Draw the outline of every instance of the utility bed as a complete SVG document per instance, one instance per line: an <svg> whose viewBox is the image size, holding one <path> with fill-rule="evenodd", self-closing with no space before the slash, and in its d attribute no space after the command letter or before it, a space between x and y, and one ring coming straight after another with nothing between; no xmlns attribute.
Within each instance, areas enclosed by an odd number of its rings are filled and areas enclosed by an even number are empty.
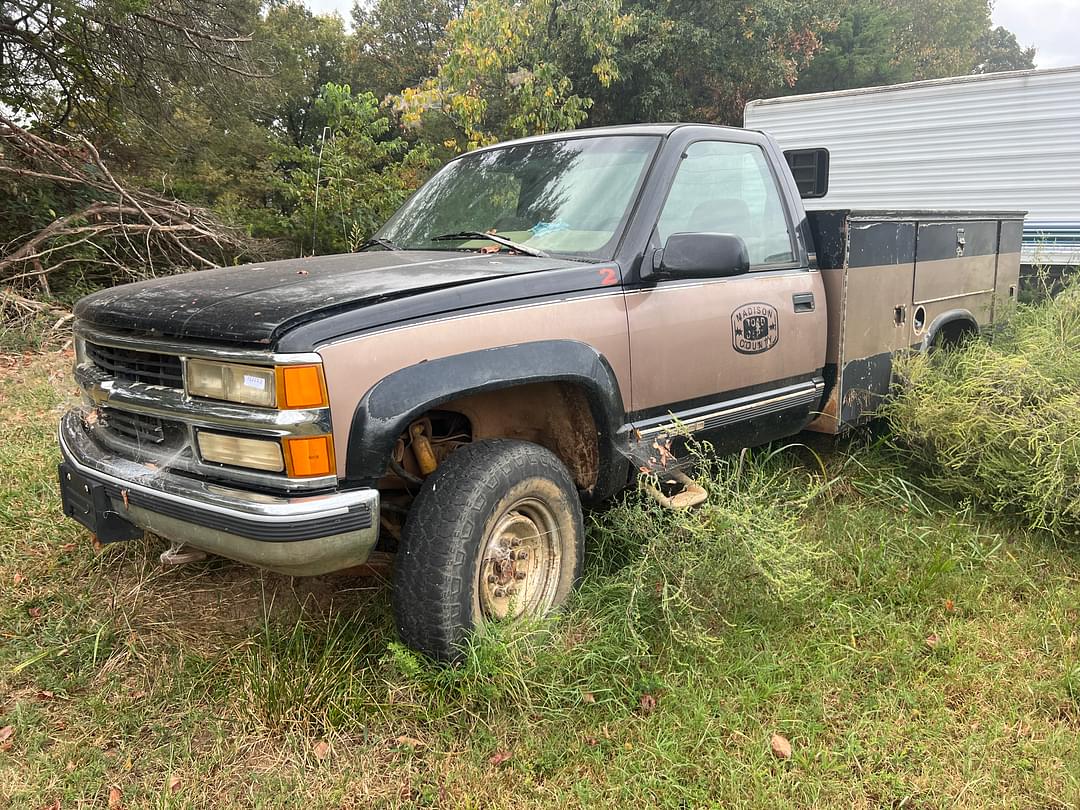
<svg viewBox="0 0 1080 810"><path fill-rule="evenodd" d="M892 211L844 209L807 212L826 292L828 331L825 377L828 393L820 415L809 428L832 434L871 418L893 381L892 360L895 353L910 349L927 350L938 342L949 342L1002 321L1016 304L1024 212L944 211ZM965 312L963 321L955 320L958 309Z"/></svg>

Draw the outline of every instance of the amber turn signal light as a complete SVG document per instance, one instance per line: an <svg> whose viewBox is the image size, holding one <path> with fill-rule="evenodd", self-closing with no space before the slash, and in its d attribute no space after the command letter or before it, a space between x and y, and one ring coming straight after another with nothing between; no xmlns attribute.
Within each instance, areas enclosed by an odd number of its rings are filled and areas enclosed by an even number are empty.
<svg viewBox="0 0 1080 810"><path fill-rule="evenodd" d="M331 474L335 468L333 443L331 435L318 435L320 436L286 438L284 443L287 474L291 477L308 477Z"/></svg>
<svg viewBox="0 0 1080 810"><path fill-rule="evenodd" d="M278 407L287 409L325 407L329 404L321 365L295 365L281 366L277 368Z"/></svg>

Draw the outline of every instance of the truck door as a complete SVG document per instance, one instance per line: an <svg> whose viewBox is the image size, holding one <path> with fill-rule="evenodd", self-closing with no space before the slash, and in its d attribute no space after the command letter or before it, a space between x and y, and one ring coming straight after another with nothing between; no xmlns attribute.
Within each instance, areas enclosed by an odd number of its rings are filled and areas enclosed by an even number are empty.
<svg viewBox="0 0 1080 810"><path fill-rule="evenodd" d="M783 202L781 186L764 149L757 144L699 139L685 148L656 223L653 244L661 248L673 233L725 233L740 236L747 246L751 271L741 275L714 278L662 279L626 293L631 348L632 422L644 439L667 429L676 420L718 442L717 431L723 429L722 446L749 446L795 432L805 425L820 403L826 332L826 309L820 273L810 270L794 236L792 219Z"/></svg>

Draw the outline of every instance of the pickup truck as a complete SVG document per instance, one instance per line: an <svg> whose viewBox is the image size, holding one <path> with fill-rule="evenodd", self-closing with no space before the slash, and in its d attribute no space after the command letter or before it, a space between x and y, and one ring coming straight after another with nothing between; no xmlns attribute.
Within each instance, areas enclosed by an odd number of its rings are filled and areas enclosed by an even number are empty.
<svg viewBox="0 0 1080 810"><path fill-rule="evenodd" d="M59 473L64 510L104 543L132 539L148 531L173 542L289 575L315 575L355 568L378 554L393 554L393 605L401 639L432 657L453 660L472 629L484 622L549 611L566 600L581 572L584 538L582 509L601 502L680 451L676 434L707 438L720 452L763 443L810 428L835 434L868 419L890 387L895 354L952 343L1004 319L1016 298L1022 213L843 210L805 214L796 181L774 141L760 132L704 125L638 125L552 134L478 149L452 160L423 185L360 252L191 272L103 290L85 298L75 307L76 377L85 401L61 418Z"/></svg>

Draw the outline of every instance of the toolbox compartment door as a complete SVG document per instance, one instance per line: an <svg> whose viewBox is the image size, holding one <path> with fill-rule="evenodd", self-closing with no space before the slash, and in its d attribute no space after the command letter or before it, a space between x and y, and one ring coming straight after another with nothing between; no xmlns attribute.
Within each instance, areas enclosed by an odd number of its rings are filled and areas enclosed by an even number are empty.
<svg viewBox="0 0 1080 810"><path fill-rule="evenodd" d="M996 270L998 241L998 220L961 220L948 222L925 222L918 225L913 303L917 305L994 291Z"/></svg>

